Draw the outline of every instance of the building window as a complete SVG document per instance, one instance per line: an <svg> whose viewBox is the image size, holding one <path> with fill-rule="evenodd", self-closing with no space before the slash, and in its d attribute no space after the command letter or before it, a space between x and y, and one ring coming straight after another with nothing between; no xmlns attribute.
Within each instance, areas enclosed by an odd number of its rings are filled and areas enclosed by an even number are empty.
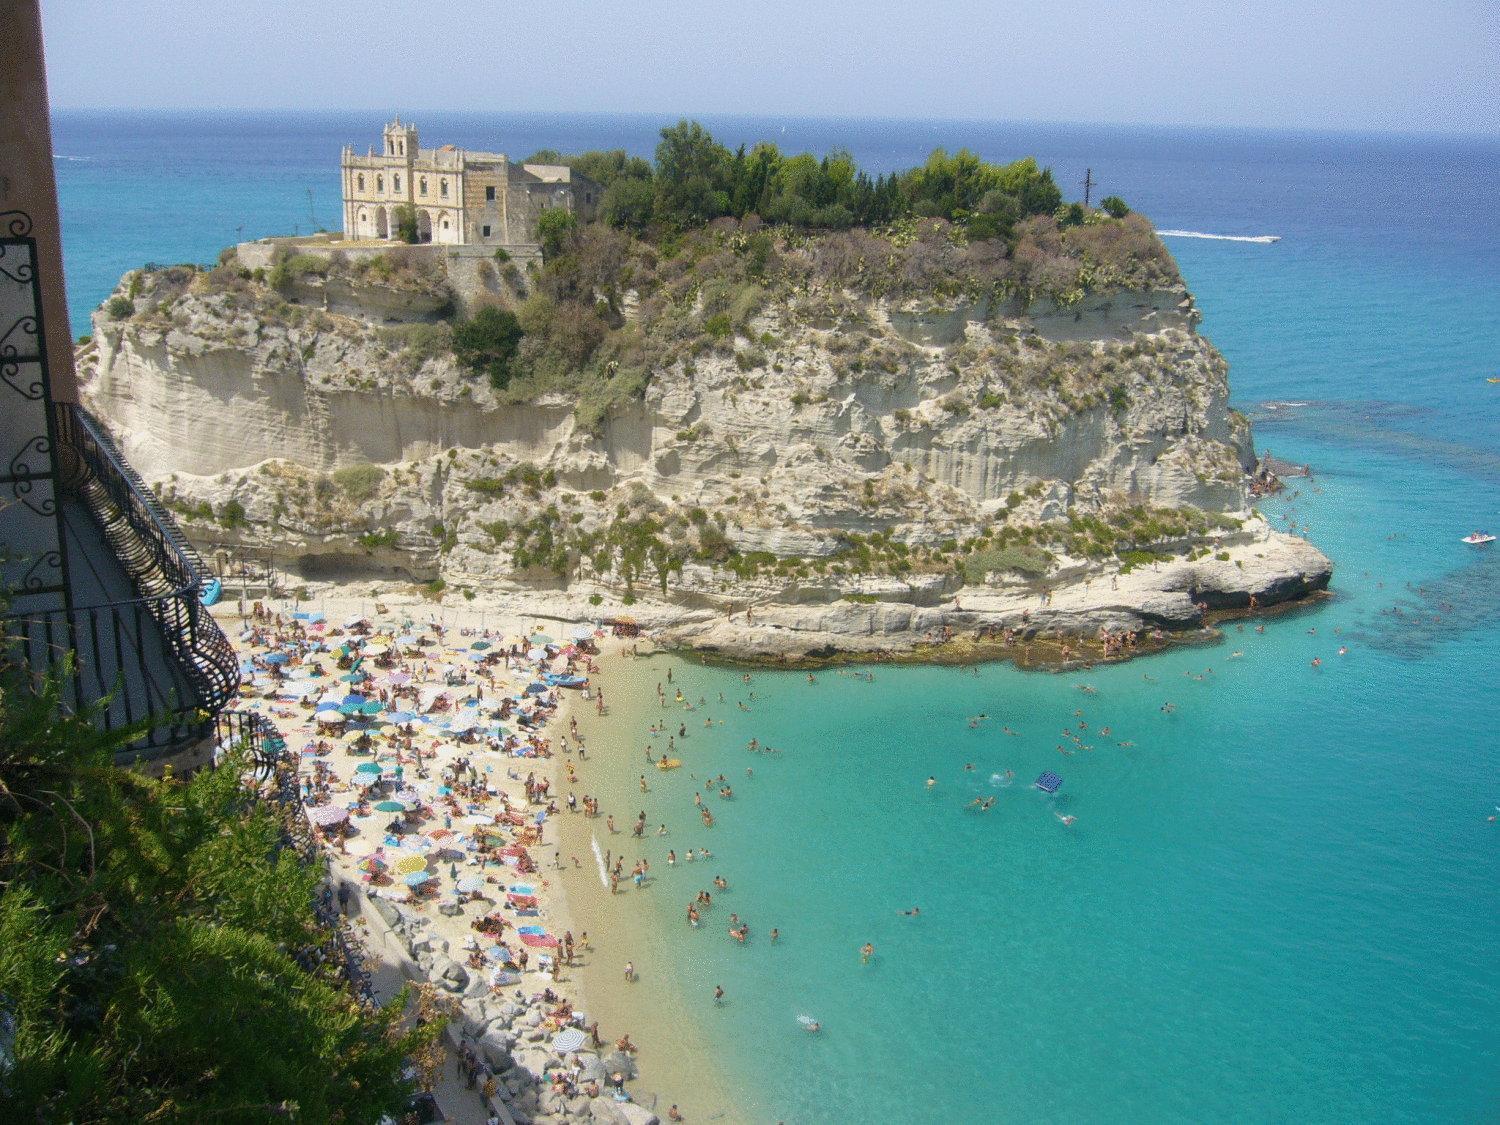
<svg viewBox="0 0 1500 1125"><path fill-rule="evenodd" d="M491 232L491 227L488 225L483 225L481 229L482 236L486 238L490 236Z"/></svg>
<svg viewBox="0 0 1500 1125"><path fill-rule="evenodd" d="M365 177L361 174L357 176L357 188L360 192L365 190Z"/></svg>
<svg viewBox="0 0 1500 1125"><path fill-rule="evenodd" d="M446 230L449 228L449 223L448 219L444 218L441 223L441 229Z"/></svg>
<svg viewBox="0 0 1500 1125"><path fill-rule="evenodd" d="M400 192L401 188L400 174L393 174L393 190L398 193Z"/></svg>
<svg viewBox="0 0 1500 1125"><path fill-rule="evenodd" d="M384 190L383 177L382 175L377 175L375 179L376 191L379 192Z"/></svg>
<svg viewBox="0 0 1500 1125"><path fill-rule="evenodd" d="M424 196L428 193L427 181L426 177L421 177L419 181L419 193Z"/></svg>
<svg viewBox="0 0 1500 1125"><path fill-rule="evenodd" d="M485 198L487 202L493 202L496 197L496 190L494 186L487 186L485 189Z"/></svg>
<svg viewBox="0 0 1500 1125"><path fill-rule="evenodd" d="M448 182L445 178L440 181L440 195L445 198L448 196Z"/></svg>

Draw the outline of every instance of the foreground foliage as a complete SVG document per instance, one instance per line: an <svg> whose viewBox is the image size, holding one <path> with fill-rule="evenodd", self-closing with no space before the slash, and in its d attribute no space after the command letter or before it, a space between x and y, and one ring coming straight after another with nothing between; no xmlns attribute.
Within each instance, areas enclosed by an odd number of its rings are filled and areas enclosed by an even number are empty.
<svg viewBox="0 0 1500 1125"><path fill-rule="evenodd" d="M190 781L156 780L111 764L121 741L78 719L56 718L56 691L35 695L13 669L0 669L0 1094L8 1121L257 1121L280 1117L296 1120L367 1122L402 1109L410 1092L402 1073L405 1060L432 1032L404 1032L398 1024L404 999L379 1011L361 1007L317 954L322 938L312 910L320 873L285 846L277 817L243 789L237 762L196 774Z"/></svg>

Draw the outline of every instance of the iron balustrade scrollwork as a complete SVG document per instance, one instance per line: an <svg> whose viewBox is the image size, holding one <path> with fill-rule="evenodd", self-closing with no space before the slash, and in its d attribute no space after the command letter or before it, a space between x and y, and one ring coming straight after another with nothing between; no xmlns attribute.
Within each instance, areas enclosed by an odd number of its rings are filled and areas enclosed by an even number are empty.
<svg viewBox="0 0 1500 1125"><path fill-rule="evenodd" d="M101 712L106 725L146 720L152 729L137 744L138 752L166 750L207 733L210 720L236 697L240 681L239 663L233 648L201 599L208 577L206 567L168 514L97 422L79 405L61 402L53 406L56 453L66 491L81 498L97 521L113 554L129 575L139 596L125 601L16 613L4 618L6 635L24 641L34 667L40 657L51 671L61 670L67 652L79 653L72 675L79 704L93 703L82 689L77 664L136 671L148 682L156 679L137 646L121 645L121 638L139 638L153 623L193 699L166 699L160 692L145 715L129 714L129 707Z"/></svg>
<svg viewBox="0 0 1500 1125"><path fill-rule="evenodd" d="M16 283L30 283L33 279L35 270L33 257L28 253L19 263L6 259L14 257L12 251L29 244L32 227L31 217L25 212L16 210L0 211L0 259L0 272Z"/></svg>

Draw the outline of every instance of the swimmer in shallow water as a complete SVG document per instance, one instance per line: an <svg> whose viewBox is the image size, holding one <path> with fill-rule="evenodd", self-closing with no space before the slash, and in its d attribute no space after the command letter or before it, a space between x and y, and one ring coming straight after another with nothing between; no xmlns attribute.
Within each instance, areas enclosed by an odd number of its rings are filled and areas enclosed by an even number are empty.
<svg viewBox="0 0 1500 1125"><path fill-rule="evenodd" d="M1072 826L1076 821L1076 816L1060 814L1054 814L1061 823L1066 826Z"/></svg>

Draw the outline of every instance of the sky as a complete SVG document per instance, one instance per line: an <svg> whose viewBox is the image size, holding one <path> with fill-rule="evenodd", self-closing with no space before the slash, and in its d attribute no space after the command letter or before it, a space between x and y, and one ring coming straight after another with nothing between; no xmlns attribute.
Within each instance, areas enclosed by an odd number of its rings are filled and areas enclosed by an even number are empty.
<svg viewBox="0 0 1500 1125"><path fill-rule="evenodd" d="M1125 0L1067 5L1054 0L546 0L225 0L42 0L53 108L265 109L639 112L672 115L843 116L1500 133L1500 0Z"/></svg>

